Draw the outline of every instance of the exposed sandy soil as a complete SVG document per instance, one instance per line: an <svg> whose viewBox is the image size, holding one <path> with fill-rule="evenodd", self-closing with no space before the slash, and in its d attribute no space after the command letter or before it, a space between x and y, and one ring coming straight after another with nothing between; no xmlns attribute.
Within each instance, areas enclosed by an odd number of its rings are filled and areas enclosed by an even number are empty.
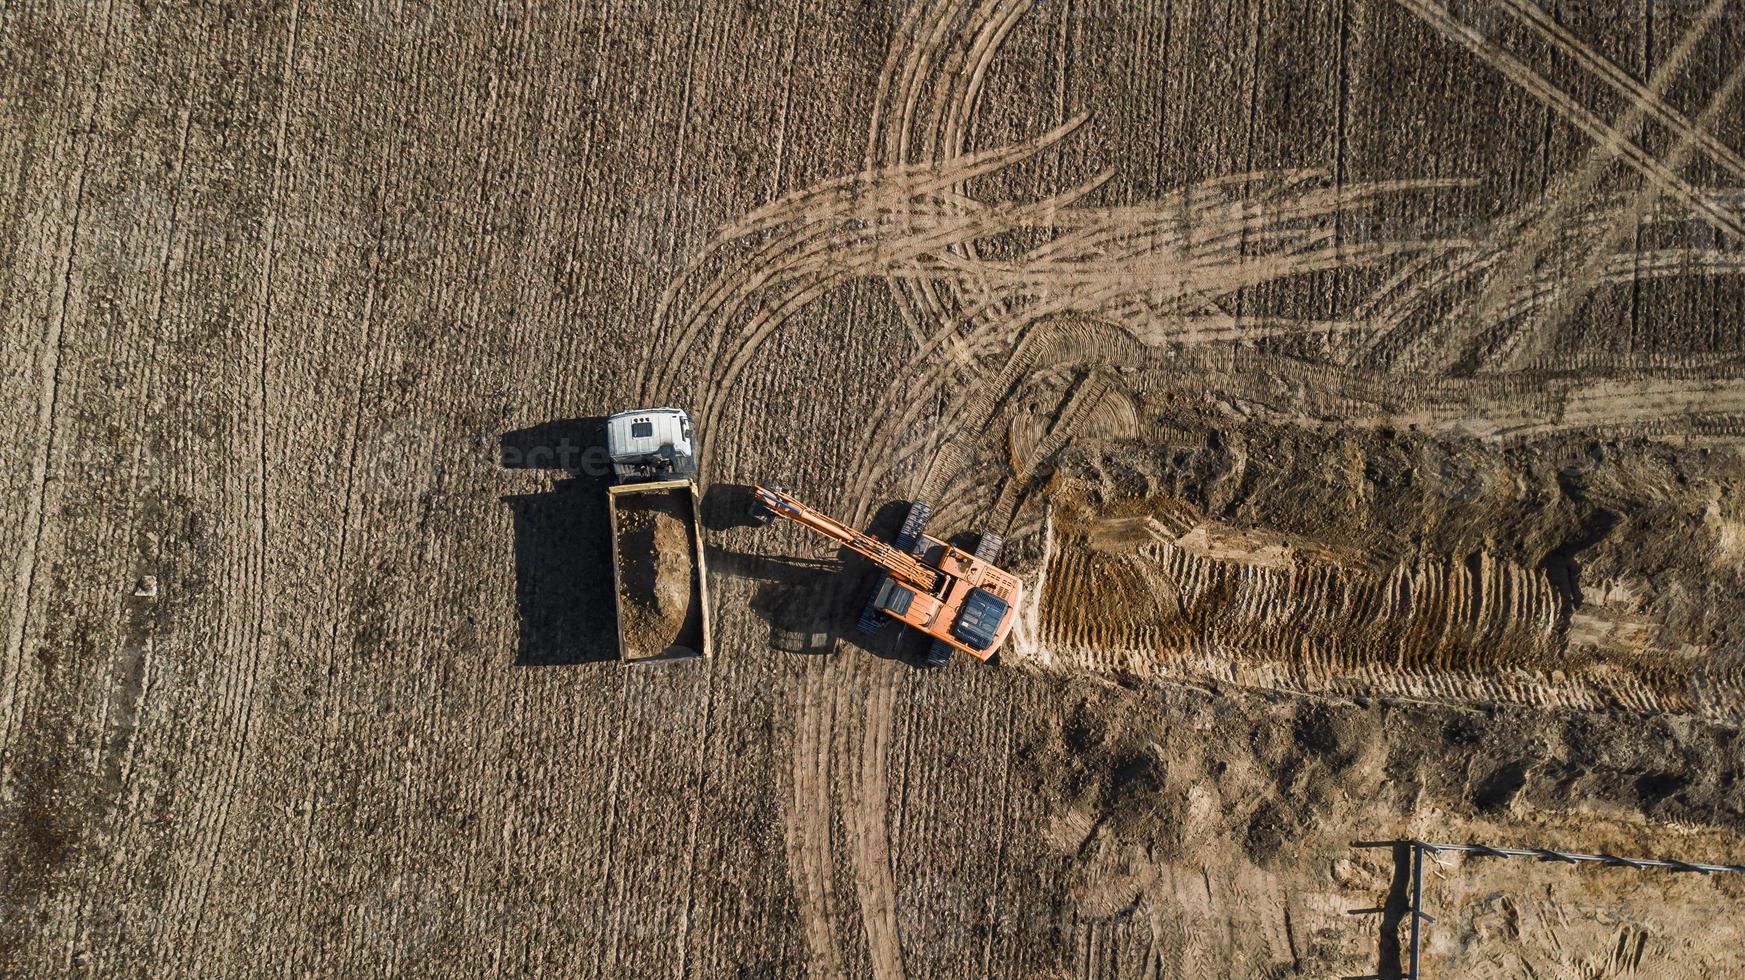
<svg viewBox="0 0 1745 980"><path fill-rule="evenodd" d="M696 650L701 644L700 605L696 605L694 582L696 570L691 534L688 525L690 506L668 496L622 497L617 511L621 572L619 594L624 642L630 658L657 656L676 643Z"/></svg>
<svg viewBox="0 0 1745 980"><path fill-rule="evenodd" d="M7 4L0 10L0 618L0 974L11 976L1398 977L1398 887L1391 854L1349 844L1408 836L1722 862L1745 861L1745 288L1745 114L1737 111L1745 38L1730 4L1447 4L1424 0L907 0L328 5ZM1745 976L1744 878L1449 859L1426 882L1428 978ZM701 437L715 658L632 672L616 663L605 482L584 418L663 403L690 409ZM928 499L938 537L998 532L1031 600L1000 664L917 671L912 638L853 633L870 574L795 527L746 528L734 487L770 481L861 527ZM689 604L645 567L660 617Z"/></svg>

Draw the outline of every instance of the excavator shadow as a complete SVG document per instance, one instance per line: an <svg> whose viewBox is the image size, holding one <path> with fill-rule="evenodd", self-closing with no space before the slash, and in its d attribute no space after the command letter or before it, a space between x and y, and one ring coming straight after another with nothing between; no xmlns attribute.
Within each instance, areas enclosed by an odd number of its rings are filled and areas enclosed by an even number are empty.
<svg viewBox="0 0 1745 980"><path fill-rule="evenodd" d="M504 434L500 439L501 463L505 468L556 470L568 475L546 491L501 497L512 514L515 538L516 599L520 628L516 666L564 665L617 660L617 640L606 488L611 483L610 466L604 450L604 416L550 422Z"/></svg>
<svg viewBox="0 0 1745 980"><path fill-rule="evenodd" d="M749 608L769 626L768 644L774 649L797 654L829 654L837 648L837 641L880 658L900 660L918 666L923 662L928 644L925 638L888 621L876 634L862 634L855 625L878 580L880 570L859 554L842 547L832 559L753 554L710 547L708 561L710 572L758 581ZM703 523L713 531L757 523L748 517L752 496L749 486L720 484L711 486L703 500ZM907 512L908 502L892 501L875 513L866 530L886 541L893 537Z"/></svg>

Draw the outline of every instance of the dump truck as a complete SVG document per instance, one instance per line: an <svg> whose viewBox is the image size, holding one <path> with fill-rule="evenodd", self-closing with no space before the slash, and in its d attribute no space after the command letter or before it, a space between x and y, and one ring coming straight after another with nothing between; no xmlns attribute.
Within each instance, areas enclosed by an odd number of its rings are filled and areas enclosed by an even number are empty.
<svg viewBox="0 0 1745 980"><path fill-rule="evenodd" d="M710 656L711 642L703 539L699 519L700 504L696 481L696 444L688 414L674 407L620 412L607 418L606 442L616 482L607 489L620 661L633 664L670 662Z"/></svg>
<svg viewBox="0 0 1745 980"><path fill-rule="evenodd" d="M760 485L754 488L752 516L765 524L779 516L811 529L866 557L882 570L857 626L863 633L876 633L886 621L893 619L930 637L932 642L923 664L928 667L943 667L956 651L986 662L997 654L1015 623L1023 592L1021 580L993 564L1004 543L998 534L983 533L974 552L966 552L924 532L932 510L925 502L913 502L901 527L890 543L855 529L805 505L784 490Z"/></svg>

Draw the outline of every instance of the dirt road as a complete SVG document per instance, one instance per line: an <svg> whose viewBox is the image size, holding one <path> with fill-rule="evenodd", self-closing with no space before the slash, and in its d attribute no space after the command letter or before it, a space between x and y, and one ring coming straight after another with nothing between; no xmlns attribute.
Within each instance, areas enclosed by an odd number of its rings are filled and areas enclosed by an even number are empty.
<svg viewBox="0 0 1745 980"><path fill-rule="evenodd" d="M1744 628L1745 251L1745 41L1727 4L1447 5L1421 0L1142 3L1047 0L449 5L287 2L243 8L16 2L0 8L0 553L7 581L0 677L0 971L10 975L1325 977L1398 972L1394 936L1348 910L1382 902L1395 869L1351 840L1413 836L1727 862L1745 860ZM864 585L795 529L711 525L714 661L629 673L613 662L603 493L573 421L637 404L684 404L698 421L711 488L771 480L864 525L897 500L933 500L937 533L1001 532L1034 600L1003 664L917 672L897 634L848 639ZM1433 871L1427 976L1719 977L1741 972L1740 880L1610 870L1452 862Z"/></svg>

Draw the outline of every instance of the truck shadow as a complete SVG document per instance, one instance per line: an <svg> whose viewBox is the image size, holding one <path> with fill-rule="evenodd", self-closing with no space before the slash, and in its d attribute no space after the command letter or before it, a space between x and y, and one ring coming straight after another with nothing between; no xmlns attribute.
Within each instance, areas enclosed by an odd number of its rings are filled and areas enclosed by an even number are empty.
<svg viewBox="0 0 1745 980"><path fill-rule="evenodd" d="M575 479L596 480L603 486L610 483L612 474L605 443L605 416L585 416L572 419L554 420L526 428L504 433L500 438L500 465L507 469L558 470Z"/></svg>
<svg viewBox="0 0 1745 980"><path fill-rule="evenodd" d="M843 547L831 558L810 558L737 552L710 546L707 559L711 573L758 581L749 608L769 626L768 644L783 652L812 655L833 653L838 641L879 658L902 661L920 667L930 642L920 634L889 621L875 634L862 634L855 625L878 580L880 569L857 553ZM708 529L718 531L758 524L748 516L753 498L750 486L717 483L704 495L702 520ZM894 536L907 512L907 501L892 501L879 508L865 530L886 540Z"/></svg>
<svg viewBox="0 0 1745 980"><path fill-rule="evenodd" d="M548 491L501 497L514 520L517 609L520 627L516 666L566 665L617 660L617 630L606 493L612 477L604 448L604 416L549 422L504 434L500 439L501 463L505 468L556 470L568 475Z"/></svg>

